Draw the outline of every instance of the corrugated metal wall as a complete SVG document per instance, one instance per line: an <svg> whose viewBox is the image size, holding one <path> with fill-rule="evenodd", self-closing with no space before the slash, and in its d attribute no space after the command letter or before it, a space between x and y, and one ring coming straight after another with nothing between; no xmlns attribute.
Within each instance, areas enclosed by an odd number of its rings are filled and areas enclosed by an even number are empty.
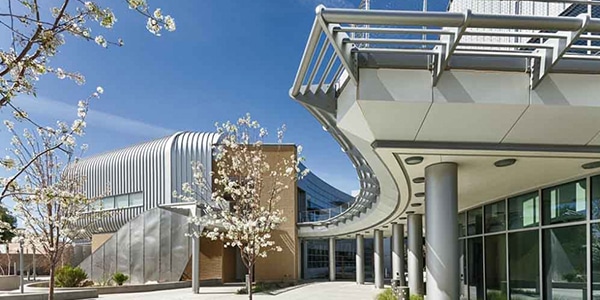
<svg viewBox="0 0 600 300"><path fill-rule="evenodd" d="M140 284L152 281L160 282L179 281L191 256L191 244L185 234L189 232L189 227L186 216L161 208L154 208L139 215L116 232L101 246L91 255L84 259L79 266L83 268L94 282L102 282L111 277L113 273L118 271L130 276L130 283Z"/></svg>

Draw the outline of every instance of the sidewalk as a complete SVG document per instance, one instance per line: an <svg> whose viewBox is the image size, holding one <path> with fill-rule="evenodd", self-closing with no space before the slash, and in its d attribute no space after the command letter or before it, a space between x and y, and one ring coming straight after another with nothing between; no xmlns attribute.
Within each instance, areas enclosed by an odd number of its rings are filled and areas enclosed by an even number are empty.
<svg viewBox="0 0 600 300"><path fill-rule="evenodd" d="M255 294L254 299L261 300L265 299L280 300L299 300L316 299L339 300L367 300L374 299L377 294L381 291L374 288L372 284L358 285L353 282L319 282L299 286L298 288L290 289L285 292L275 295ZM199 295L193 295L190 288L142 293L119 294L107 295L101 295L100 299L130 299L161 300L170 299L174 300L183 299L222 299L227 300L232 299L237 300L247 299L247 295L236 295L235 292L240 287L223 286L225 287L201 287Z"/></svg>

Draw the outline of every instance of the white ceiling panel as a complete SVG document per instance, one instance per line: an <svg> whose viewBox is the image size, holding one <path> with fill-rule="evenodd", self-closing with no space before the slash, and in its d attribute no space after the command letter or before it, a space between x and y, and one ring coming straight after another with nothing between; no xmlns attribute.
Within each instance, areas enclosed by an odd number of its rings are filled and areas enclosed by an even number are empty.
<svg viewBox="0 0 600 300"><path fill-rule="evenodd" d="M595 137L600 129L600 107L581 107L550 105L531 105L511 130L503 141L503 143L553 144L576 145L585 145Z"/></svg>
<svg viewBox="0 0 600 300"><path fill-rule="evenodd" d="M463 142L484 142L499 143L522 113L526 109L526 105L490 104L456 103L449 104L439 103L434 103L431 108L417 136L417 141L440 141Z"/></svg>

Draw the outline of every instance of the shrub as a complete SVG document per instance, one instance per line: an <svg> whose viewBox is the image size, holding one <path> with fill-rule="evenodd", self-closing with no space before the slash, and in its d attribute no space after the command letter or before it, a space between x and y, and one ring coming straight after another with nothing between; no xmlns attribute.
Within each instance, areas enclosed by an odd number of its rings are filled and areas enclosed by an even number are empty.
<svg viewBox="0 0 600 300"><path fill-rule="evenodd" d="M383 292L379 293L376 297L376 300L395 300L397 299L393 292L391 288L386 288Z"/></svg>
<svg viewBox="0 0 600 300"><path fill-rule="evenodd" d="M80 287L84 281L89 277L84 270L79 267L74 267L67 265L60 268L56 271L55 279L55 283L57 287Z"/></svg>
<svg viewBox="0 0 600 300"><path fill-rule="evenodd" d="M112 275L112 280L119 286L120 286L129 279L129 276L120 272L117 272Z"/></svg>
<svg viewBox="0 0 600 300"><path fill-rule="evenodd" d="M410 295L410 300L424 300L424 296L423 295L413 294L414 295Z"/></svg>

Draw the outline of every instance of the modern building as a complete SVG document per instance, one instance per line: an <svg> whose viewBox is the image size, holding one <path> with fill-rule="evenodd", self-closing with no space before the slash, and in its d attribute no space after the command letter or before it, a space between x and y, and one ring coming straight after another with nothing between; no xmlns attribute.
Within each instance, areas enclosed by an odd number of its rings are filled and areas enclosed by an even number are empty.
<svg viewBox="0 0 600 300"><path fill-rule="evenodd" d="M191 229L186 218L197 211L197 203L182 203L180 199L173 196L173 190L181 194L182 184L193 180L191 162L201 162L205 167L205 175L209 178L213 162L213 146L220 142L219 135L213 133L179 132L171 136L83 159L74 166L74 170L86 178L85 190L89 198L101 198L90 208L87 216L99 224L87 237L76 242L73 255L75 264L81 266L94 281L103 281L117 271L130 275L130 283L160 282L186 280L208 284L219 284L244 280L246 271L237 249L224 247L222 242L202 238L198 240L185 236ZM300 252L301 246L296 222L321 221L331 218L350 207L354 198L329 185L314 174L310 174L282 193L278 206L282 210L288 221L281 225L274 234L277 244L283 247L283 252L272 252L266 259L259 259L255 268L256 281L298 281L302 273L309 274L319 273L316 264L305 261L320 252L318 245L302 244L306 252L302 261ZM295 145L263 145L263 151L273 163L282 156L288 157L297 150ZM198 201L205 204L210 195L200 195ZM194 277L194 262L198 262L197 271ZM103 211L98 221L98 211ZM347 267L340 272L350 272Z"/></svg>
<svg viewBox="0 0 600 300"><path fill-rule="evenodd" d="M356 168L361 184L361 192L350 208L330 219L298 225L299 236L305 239L329 239L329 249L336 249L336 239L355 239L355 276L358 283L364 283L364 269L369 269L364 238L374 238L373 275L376 287L384 286L383 237L391 237L393 274L407 272L411 294L427 294L427 299L600 299L600 209L600 83L600 19L595 19L598 1L530 1L454 0L444 12L359 10L317 7L315 19L289 95L308 110L339 143ZM335 256L329 255L330 279L336 279ZM406 251L403 241L406 234L408 241ZM425 240L425 261L423 257L423 236Z"/></svg>

